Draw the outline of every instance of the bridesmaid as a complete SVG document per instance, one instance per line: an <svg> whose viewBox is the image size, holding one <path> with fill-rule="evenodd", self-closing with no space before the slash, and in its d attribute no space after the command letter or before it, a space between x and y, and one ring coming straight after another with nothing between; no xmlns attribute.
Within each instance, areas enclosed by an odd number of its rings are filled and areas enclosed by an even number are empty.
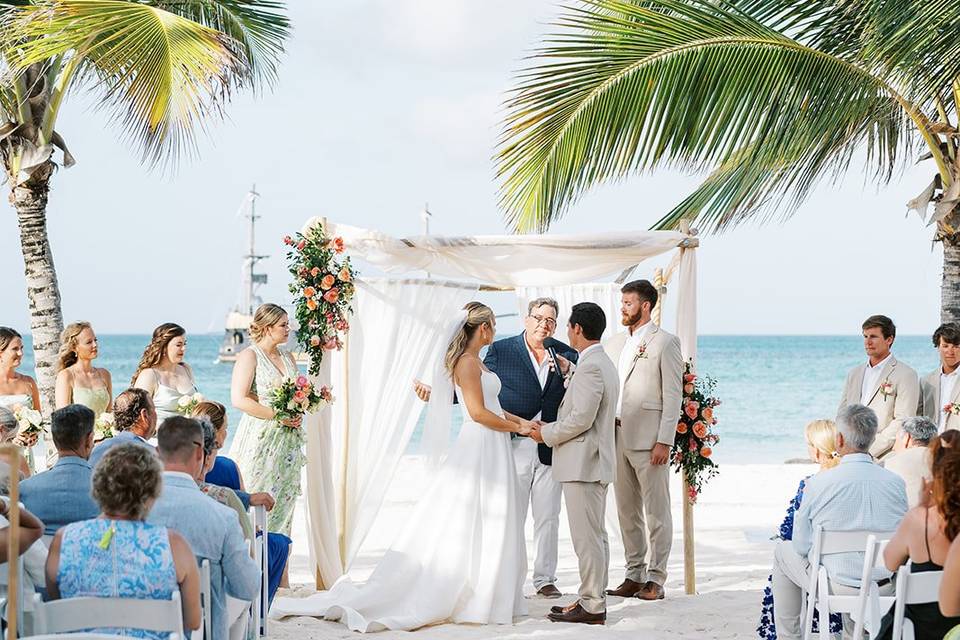
<svg viewBox="0 0 960 640"><path fill-rule="evenodd" d="M164 419L178 414L178 402L182 396L193 394L197 391L192 370L184 360L187 342L185 329L174 323L164 323L154 330L151 341L145 349L137 369L132 378L132 386L143 389L151 394L157 413L159 425Z"/></svg>
<svg viewBox="0 0 960 640"><path fill-rule="evenodd" d="M276 502L268 517L268 529L289 535L295 503L300 494L301 469L306 462L303 433L300 428L301 419L277 421L268 399L270 390L284 379L295 378L298 374L296 363L290 353L280 347L286 343L290 332L287 313L278 305L267 303L258 308L249 328L252 344L238 355L232 374L231 399L233 406L243 412L229 455L238 463L242 475L250 492L267 492L275 497Z"/></svg>
<svg viewBox="0 0 960 640"><path fill-rule="evenodd" d="M22 336L12 328L0 326L0 405L8 408L12 411L17 404L34 409L40 409L40 399L38 387L34 379L30 376L16 371L23 359L23 343ZM27 435L18 434L13 441L17 445L28 448L27 456L32 465L32 452L28 449L37 443L38 438L37 434Z"/></svg>
<svg viewBox="0 0 960 640"><path fill-rule="evenodd" d="M59 351L55 403L57 409L76 403L90 408L98 418L111 404L112 394L112 381L110 373L106 369L94 367L92 363L98 355L98 341L90 322L76 322L68 325L61 334L61 346Z"/></svg>

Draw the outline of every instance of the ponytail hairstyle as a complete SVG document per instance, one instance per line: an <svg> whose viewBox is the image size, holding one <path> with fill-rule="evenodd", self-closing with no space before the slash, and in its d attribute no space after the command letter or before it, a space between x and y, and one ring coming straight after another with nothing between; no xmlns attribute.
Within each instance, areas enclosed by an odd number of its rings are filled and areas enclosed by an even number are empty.
<svg viewBox="0 0 960 640"><path fill-rule="evenodd" d="M225 427L226 423L226 409L220 402L205 400L197 404L190 417L201 419L205 418L210 422L216 431L219 431Z"/></svg>
<svg viewBox="0 0 960 640"><path fill-rule="evenodd" d="M66 326L62 332L60 338L60 347L58 355L58 372L68 368L78 361L77 346L79 336L82 331L86 329L92 329L92 325L89 322L82 321L72 323Z"/></svg>
<svg viewBox="0 0 960 640"><path fill-rule="evenodd" d="M839 464L840 458L837 448L837 428L833 420L819 419L808 424L805 428L805 436L808 444L817 451L824 455L824 460L821 464L824 469L833 468Z"/></svg>
<svg viewBox="0 0 960 640"><path fill-rule="evenodd" d="M487 306L479 302L469 302L463 309L466 313L465 321L450 343L446 352L445 361L446 370L452 375L455 367L459 359L465 352L468 344L481 325L488 325L492 330L495 319L493 311Z"/></svg>
<svg viewBox="0 0 960 640"><path fill-rule="evenodd" d="M15 330L9 327L0 326L0 352L5 351L9 345L15 338L20 338L22 341L22 336Z"/></svg>
<svg viewBox="0 0 960 640"><path fill-rule="evenodd" d="M142 357L136 370L131 380L131 387L135 384L138 377L141 372L146 369L152 368L160 364L166 352L167 347L174 338L186 335L185 329L174 323L164 323L157 327L153 332L151 341L144 350Z"/></svg>
<svg viewBox="0 0 960 640"><path fill-rule="evenodd" d="M256 311L249 327L249 332L250 336L253 341L258 341L265 335L268 330L279 322L288 315L286 311L278 305L271 303L266 303L259 306Z"/></svg>
<svg viewBox="0 0 960 640"><path fill-rule="evenodd" d="M944 532L949 541L954 541L960 534L960 430L947 430L932 441L930 445L930 453L932 480L932 493L933 501L944 521Z"/></svg>

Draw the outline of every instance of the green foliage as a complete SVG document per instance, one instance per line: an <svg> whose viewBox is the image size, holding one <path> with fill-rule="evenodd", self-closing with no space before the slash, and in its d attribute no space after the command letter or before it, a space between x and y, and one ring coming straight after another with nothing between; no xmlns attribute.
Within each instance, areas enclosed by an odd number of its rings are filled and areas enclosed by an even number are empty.
<svg viewBox="0 0 960 640"><path fill-rule="evenodd" d="M704 485L719 472L718 467L712 460L713 449L719 441L719 436L712 432L718 421L714 414L714 409L722 403L714 396L715 380L708 377L699 377L693 371L692 365L688 362L685 367L683 398L681 412L670 457L671 464L678 473L683 473L689 488L688 500L695 502Z"/></svg>

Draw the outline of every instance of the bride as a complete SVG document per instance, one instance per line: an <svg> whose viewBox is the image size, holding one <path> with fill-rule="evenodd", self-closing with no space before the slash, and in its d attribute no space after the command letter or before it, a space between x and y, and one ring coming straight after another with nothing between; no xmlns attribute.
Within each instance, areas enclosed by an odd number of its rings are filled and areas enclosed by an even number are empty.
<svg viewBox="0 0 960 640"><path fill-rule="evenodd" d="M490 307L471 301L450 328L453 336L441 365L437 367L423 442L448 443L454 384L467 414L459 435L431 479L402 530L365 584L357 585L344 576L330 590L304 598L276 598L270 612L273 618L302 615L338 620L354 631L410 630L436 623L508 624L527 612L521 590L527 566L518 484L511 451L510 433L528 434L532 423L502 411L498 399L500 379L484 367L478 353L493 341L496 320Z"/></svg>

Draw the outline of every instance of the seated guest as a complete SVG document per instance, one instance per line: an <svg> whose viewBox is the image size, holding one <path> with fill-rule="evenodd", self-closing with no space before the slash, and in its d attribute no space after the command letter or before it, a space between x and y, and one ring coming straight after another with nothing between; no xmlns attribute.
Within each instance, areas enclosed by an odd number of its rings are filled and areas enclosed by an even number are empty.
<svg viewBox="0 0 960 640"><path fill-rule="evenodd" d="M809 423L804 430L809 457L820 465L817 474L836 467L840 461L837 449L837 432L835 424L832 420L821 419ZM758 637L764 640L777 640L777 634L774 618L774 601L772 587L772 576L770 576L763 595L761 617L757 629ZM787 541L792 540L794 516L802 501L805 484L813 475L800 481L796 494L789 503L785 517L779 528L778 539ZM842 630L842 622L840 614L830 614L830 633L839 634ZM819 633L819 612L815 612L812 627L814 633Z"/></svg>
<svg viewBox="0 0 960 640"><path fill-rule="evenodd" d="M23 603L26 610L30 610L32 602L31 594L37 590L43 589L45 581L44 569L47 557L47 549L40 538L43 532L43 524L37 516L22 506L19 513L19 532L18 555L23 561L23 572L20 576L24 589L24 595L31 601ZM4 495L0 500L0 542L3 546L0 562L7 562L10 529L8 517L10 508L8 498ZM8 582L8 567L4 566L0 570L0 598L6 598ZM10 468L6 463L0 463L0 483L5 495L9 480Z"/></svg>
<svg viewBox="0 0 960 640"><path fill-rule="evenodd" d="M142 389L130 388L118 395L113 404L113 412L115 424L116 435L97 444L90 456L90 464L95 467L104 454L113 447L123 443L132 443L146 447L153 451L154 449L147 441L155 436L157 429L157 414L150 394Z"/></svg>
<svg viewBox="0 0 960 640"><path fill-rule="evenodd" d="M236 513L203 494L197 485L196 479L202 471L204 458L202 426L198 420L181 416L174 416L166 419L158 435L158 451L165 468L163 493L152 509L148 521L166 526L181 533L190 544L198 562L208 558L211 568L211 594L212 628L214 640L226 640L231 622L226 613L226 595L245 601L252 601L257 596L260 579L259 567L249 554Z"/></svg>
<svg viewBox="0 0 960 640"><path fill-rule="evenodd" d="M899 476L905 481L908 508L912 509L921 503L921 493L925 483L931 481L931 465L929 456L928 445L937 435L937 425L926 417L913 417L904 420L898 433L892 454L883 460L883 467Z"/></svg>
<svg viewBox="0 0 960 640"><path fill-rule="evenodd" d="M112 447L93 471L92 493L101 510L100 517L66 525L53 538L46 567L46 581L49 598L53 599L91 596L167 600L179 589L182 603L184 629L197 630L201 625L199 572L190 545L173 529L146 523L145 517L160 494L162 486L162 469L156 455L148 448L130 442ZM159 640L164 640L169 634L125 628L121 629L94 629L92 633L107 633Z"/></svg>
<svg viewBox="0 0 960 640"><path fill-rule="evenodd" d="M939 610L945 616L960 616L960 437L947 438L948 434L953 435L957 430L952 430L941 435L942 457L938 463L943 466L942 477L944 482L933 485L933 499L944 521L944 534L951 543L944 566L944 571L939 594Z"/></svg>
<svg viewBox="0 0 960 640"><path fill-rule="evenodd" d="M841 457L840 465L816 475L807 481L802 502L795 516L792 541L781 541L776 545L772 584L775 607L774 613L777 635L780 640L801 638L800 618L802 589L808 584L809 559L815 528L819 526L825 531L894 531L907 510L904 481L897 475L875 464L869 452L877 433L877 416L870 408L857 404L849 404L840 409L837 419L837 450ZM822 561L830 579L831 589L836 593L856 593L859 588L863 559L863 552L826 555ZM849 619L844 615L844 627L848 627ZM892 585L886 584L883 591L890 591Z"/></svg>
<svg viewBox="0 0 960 640"><path fill-rule="evenodd" d="M19 426L13 411L3 406L0 406L0 444L17 444L14 442L17 437ZM19 467L20 477L23 478L31 475L28 456L21 453ZM0 461L7 463L12 462L12 456L5 451L0 454Z"/></svg>
<svg viewBox="0 0 960 640"><path fill-rule="evenodd" d="M92 468L88 460L93 447L95 413L84 405L73 404L54 411L51 416L51 435L58 454L56 463L51 469L24 480L20 485L20 495L22 503L45 523L45 535L52 535L64 525L97 517L99 509L90 494L92 478Z"/></svg>
<svg viewBox="0 0 960 640"><path fill-rule="evenodd" d="M909 560L911 573L942 571L951 544L944 530L946 523L935 500L931 499L931 494L929 489L922 504L908 511L894 535L884 550L884 563L889 570L896 571ZM960 431L952 430L935 439L929 448L932 472L932 496L939 496L949 503L951 499L960 507L960 468L951 469L947 454L957 450L956 446L960 441ZM937 603L906 604L905 617L913 622L915 640L939 640L951 629L960 623L960 617L948 618L941 614ZM892 638L893 615L891 611L884 619L879 637L883 640ZM956 465L958 457L954 454L952 462Z"/></svg>

